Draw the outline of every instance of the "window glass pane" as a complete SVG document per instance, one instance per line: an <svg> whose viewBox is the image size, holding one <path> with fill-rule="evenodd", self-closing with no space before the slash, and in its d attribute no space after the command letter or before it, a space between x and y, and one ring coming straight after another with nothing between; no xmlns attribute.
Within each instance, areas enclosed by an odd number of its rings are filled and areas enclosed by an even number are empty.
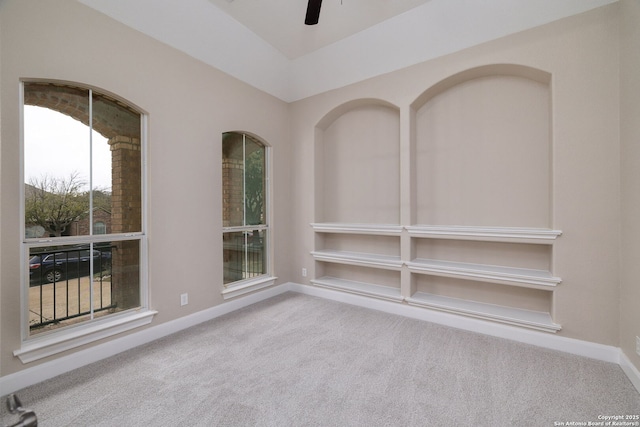
<svg viewBox="0 0 640 427"><path fill-rule="evenodd" d="M109 233L121 233L140 232L142 228L142 202L141 122L140 114L120 102L103 95L92 92L93 129L101 136L93 141L92 163L93 167L93 222L104 222Z"/></svg>
<svg viewBox="0 0 640 427"><path fill-rule="evenodd" d="M226 284L243 279L243 261L244 233L242 232L237 232L233 233L223 233L223 278L224 276L223 283Z"/></svg>
<svg viewBox="0 0 640 427"><path fill-rule="evenodd" d="M244 173L244 160L243 135L236 133L223 133L222 165L223 173L223 227L244 226L244 191L243 187Z"/></svg>
<svg viewBox="0 0 640 427"><path fill-rule="evenodd" d="M131 240L129 241L113 242L113 257L111 269L112 274L111 278L113 286L113 302L115 306L114 311L120 311L138 307L141 305L140 294L140 240Z"/></svg>
<svg viewBox="0 0 640 427"><path fill-rule="evenodd" d="M25 213L25 224L28 237L40 237L78 235L79 230L73 224L78 218L87 216L89 210L90 140L88 91L69 87L38 84L25 84L24 135Z"/></svg>
<svg viewBox="0 0 640 427"><path fill-rule="evenodd" d="M25 222L25 238L32 238L89 235L94 227L89 222L104 222L108 233L142 232L141 137L141 115L122 103L104 95L93 92L90 106L88 90L43 83L24 83Z"/></svg>
<svg viewBox="0 0 640 427"><path fill-rule="evenodd" d="M245 160L245 196L246 218L246 225L265 224L264 198L265 194L265 181L264 177L265 165L265 150L263 145L247 138L245 146L246 159Z"/></svg>
<svg viewBox="0 0 640 427"><path fill-rule="evenodd" d="M223 254L224 284L259 276L266 273L266 234L265 230L253 230L249 231L223 233Z"/></svg>
<svg viewBox="0 0 640 427"><path fill-rule="evenodd" d="M140 240L116 242L103 242L94 244L92 250L90 245L63 245L52 247L30 248L28 269L29 281L29 321L31 334L67 326L94 318L140 306Z"/></svg>
<svg viewBox="0 0 640 427"><path fill-rule="evenodd" d="M92 248L88 245L63 245L52 247L38 247L29 249L28 275L29 279L29 326L32 334L70 325L91 318L93 314L110 312L115 308L112 292L111 271L113 248L110 243L103 243Z"/></svg>

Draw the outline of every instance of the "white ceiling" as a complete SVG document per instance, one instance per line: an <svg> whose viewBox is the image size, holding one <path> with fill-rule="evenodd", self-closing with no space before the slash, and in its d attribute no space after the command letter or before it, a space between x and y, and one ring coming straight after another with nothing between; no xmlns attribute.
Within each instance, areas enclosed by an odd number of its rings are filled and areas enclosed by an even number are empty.
<svg viewBox="0 0 640 427"><path fill-rule="evenodd" d="M290 59L294 59L354 34L424 3L429 0L326 0L322 2L319 24L310 26L304 24L308 0L209 0L214 4L269 43Z"/></svg>
<svg viewBox="0 0 640 427"><path fill-rule="evenodd" d="M411 65L611 3L618 0L323 0L318 26L304 26L307 0L77 0L124 24L182 51L243 81L286 101L293 101Z"/></svg>

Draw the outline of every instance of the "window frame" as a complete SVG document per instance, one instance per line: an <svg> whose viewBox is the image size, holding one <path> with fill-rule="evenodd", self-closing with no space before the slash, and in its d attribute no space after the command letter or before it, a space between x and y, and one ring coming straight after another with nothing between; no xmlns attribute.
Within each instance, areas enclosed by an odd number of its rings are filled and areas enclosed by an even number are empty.
<svg viewBox="0 0 640 427"><path fill-rule="evenodd" d="M221 293L224 299L229 299L273 285L277 279L274 275L273 250L274 244L273 239L272 202L272 147L263 139L252 133L244 131L229 131L222 134L233 133L243 135L243 142L245 137L248 137L261 145L264 149L264 207L264 223L256 225L228 226L222 226L221 245L223 244L225 234L237 232L249 232L255 230L264 231L266 243L264 246L264 254L265 272L261 275L224 284L224 268L222 268L222 289ZM224 178L221 184L221 193L224 194ZM224 200L221 207L224 211ZM243 216L243 223L247 218ZM224 248L221 249L224 257ZM247 159L243 158L243 164ZM224 156L221 160L221 165L224 158Z"/></svg>
<svg viewBox="0 0 640 427"><path fill-rule="evenodd" d="M19 175L20 191L20 242L21 266L28 265L30 248L46 245L60 245L89 244L91 249L96 244L107 242L138 241L139 247L139 307L128 309L99 318L95 318L49 331L34 334L30 334L29 315L29 273L25 267L20 268L21 322L21 347L13 352L25 364L149 324L157 312L149 308L148 277L148 251L147 228L148 220L147 171L148 115L145 111L124 98L94 86L76 82L47 79L21 79L19 83L19 127L20 161ZM94 92L109 97L134 109L140 114L141 210L141 230L137 232L129 232L113 234L93 234L93 213L90 208L90 233L85 236L70 236L39 238L27 238L25 218L25 124L24 119L25 97L25 86L29 83L41 83L70 86L88 91L90 101ZM89 130L93 128L90 120Z"/></svg>

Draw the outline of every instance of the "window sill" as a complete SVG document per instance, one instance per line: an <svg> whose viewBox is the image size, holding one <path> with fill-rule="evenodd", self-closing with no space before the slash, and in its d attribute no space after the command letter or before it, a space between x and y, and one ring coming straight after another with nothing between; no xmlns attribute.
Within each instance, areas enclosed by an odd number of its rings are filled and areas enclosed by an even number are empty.
<svg viewBox="0 0 640 427"><path fill-rule="evenodd" d="M238 283L227 288L222 291L222 295L225 300L229 299L273 285L277 279L277 277L269 276L263 276L253 279L249 279Z"/></svg>
<svg viewBox="0 0 640 427"><path fill-rule="evenodd" d="M43 337L38 337L25 341L19 350L16 350L12 353L19 358L23 364L25 364L45 358L87 344L149 324L157 312L153 310L145 310L126 314L87 325L53 334Z"/></svg>

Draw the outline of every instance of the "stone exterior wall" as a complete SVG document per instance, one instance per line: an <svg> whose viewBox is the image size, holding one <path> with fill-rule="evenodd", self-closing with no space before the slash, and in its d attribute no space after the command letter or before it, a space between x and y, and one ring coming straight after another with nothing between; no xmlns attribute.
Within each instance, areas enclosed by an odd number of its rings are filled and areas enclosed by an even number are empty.
<svg viewBox="0 0 640 427"><path fill-rule="evenodd" d="M140 139L118 136L109 140L112 157L112 233L129 233L142 231L142 222L141 154ZM140 276L139 271L140 257L139 240L116 242L112 255L112 297L119 309L128 309L140 305L139 288Z"/></svg>
<svg viewBox="0 0 640 427"><path fill-rule="evenodd" d="M112 228L114 233L140 232L142 228L141 220L142 216L141 171L141 150L139 139L117 136L108 141L112 155Z"/></svg>
<svg viewBox="0 0 640 427"><path fill-rule="evenodd" d="M34 83L29 83L25 85L24 98L24 104L48 108L71 117L89 126L89 118L88 90L60 84ZM94 93L92 110L93 116L92 128L108 139L118 136L140 137L140 114L122 102L104 95Z"/></svg>

